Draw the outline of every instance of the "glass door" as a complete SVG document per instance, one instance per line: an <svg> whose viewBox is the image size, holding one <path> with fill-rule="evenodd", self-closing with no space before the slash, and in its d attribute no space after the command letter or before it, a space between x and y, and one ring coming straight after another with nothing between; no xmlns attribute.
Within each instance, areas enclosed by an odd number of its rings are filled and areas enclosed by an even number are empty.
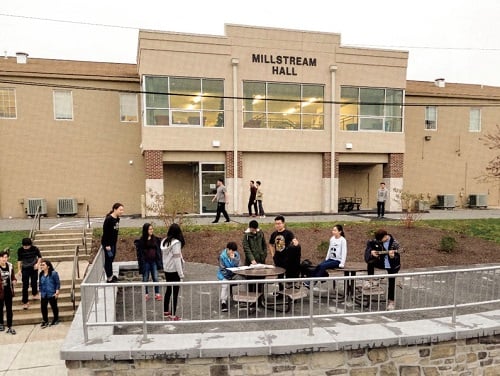
<svg viewBox="0 0 500 376"><path fill-rule="evenodd" d="M218 179L222 179L225 181L225 163L206 163L200 162L200 198L201 196L200 205L200 214L208 214L215 213L217 208L217 203L211 201L216 193L216 183Z"/></svg>

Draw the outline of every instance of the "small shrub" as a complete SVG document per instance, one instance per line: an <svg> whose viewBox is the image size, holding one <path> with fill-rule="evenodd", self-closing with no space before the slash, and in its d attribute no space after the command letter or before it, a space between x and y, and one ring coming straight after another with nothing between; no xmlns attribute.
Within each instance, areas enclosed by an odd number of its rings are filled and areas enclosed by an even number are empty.
<svg viewBox="0 0 500 376"><path fill-rule="evenodd" d="M445 236L441 238L440 247L440 251L442 251L448 253L455 251L457 244L457 242L455 238L451 236Z"/></svg>
<svg viewBox="0 0 500 376"><path fill-rule="evenodd" d="M327 253L329 246L329 241L327 241L325 240L318 244L318 245L316 248L316 249L318 253L321 257L325 257Z"/></svg>

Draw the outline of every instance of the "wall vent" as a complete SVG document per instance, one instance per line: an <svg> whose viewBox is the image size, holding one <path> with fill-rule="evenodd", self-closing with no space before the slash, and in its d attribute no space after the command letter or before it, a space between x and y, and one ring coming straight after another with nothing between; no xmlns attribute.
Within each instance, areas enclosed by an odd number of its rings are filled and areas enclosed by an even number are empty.
<svg viewBox="0 0 500 376"><path fill-rule="evenodd" d="M78 212L78 202L76 198L58 198L57 201L57 215L76 215Z"/></svg>
<svg viewBox="0 0 500 376"><path fill-rule="evenodd" d="M469 196L469 207L474 208L486 208L487 206L487 194L472 194L470 195Z"/></svg>
<svg viewBox="0 0 500 376"><path fill-rule="evenodd" d="M47 203L45 199L41 198L27 198L25 199L24 200L24 207L26 215L27 215L31 217L36 215L37 210L40 206L40 210L38 214L46 216L47 214Z"/></svg>
<svg viewBox="0 0 500 376"><path fill-rule="evenodd" d="M447 194L443 195L437 195L437 202L438 200L437 208L450 209L456 208L455 207L455 195L451 194Z"/></svg>

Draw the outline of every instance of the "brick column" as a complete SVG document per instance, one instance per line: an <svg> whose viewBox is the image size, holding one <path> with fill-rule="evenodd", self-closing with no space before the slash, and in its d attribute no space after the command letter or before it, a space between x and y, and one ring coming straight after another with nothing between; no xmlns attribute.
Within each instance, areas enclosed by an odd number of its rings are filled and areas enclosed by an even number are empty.
<svg viewBox="0 0 500 376"><path fill-rule="evenodd" d="M146 208L151 205L153 197L150 195L153 194L164 195L164 185L163 162L163 151L159 150L144 150L145 168L146 175L145 188L145 206L143 214L146 216L157 215L157 213L154 213Z"/></svg>
<svg viewBox="0 0 500 376"><path fill-rule="evenodd" d="M388 163L383 165L383 179L386 184L386 188L388 189L389 197L386 203L386 210L391 211L402 211L401 203L393 200L394 192L395 189L402 190L403 186L403 175L404 153L393 153L389 154L389 158Z"/></svg>

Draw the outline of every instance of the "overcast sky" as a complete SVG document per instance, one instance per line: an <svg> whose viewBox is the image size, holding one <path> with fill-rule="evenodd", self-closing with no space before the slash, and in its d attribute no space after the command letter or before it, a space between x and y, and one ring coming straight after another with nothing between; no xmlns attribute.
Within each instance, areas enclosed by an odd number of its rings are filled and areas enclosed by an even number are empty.
<svg viewBox="0 0 500 376"><path fill-rule="evenodd" d="M12 56L18 51L27 52L31 58L45 58L136 63L138 29L144 29L224 36L224 24L234 24L340 33L342 45L409 50L407 79L432 81L437 78L445 78L447 82L457 82L500 86L500 0L422 0L410 2L399 0L290 1L274 0L254 0L250 2L221 0L217 1L165 1L143 0L136 2L109 0L46 0L0 1L0 53Z"/></svg>

